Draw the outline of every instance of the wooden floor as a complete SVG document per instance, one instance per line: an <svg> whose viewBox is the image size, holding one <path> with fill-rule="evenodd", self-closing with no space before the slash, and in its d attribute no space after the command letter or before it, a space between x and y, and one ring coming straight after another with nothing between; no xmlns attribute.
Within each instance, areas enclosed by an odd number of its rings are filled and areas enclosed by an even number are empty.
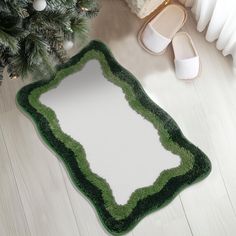
<svg viewBox="0 0 236 236"><path fill-rule="evenodd" d="M150 56L140 48L135 37L143 22L131 14L125 3L121 0L103 0L100 14L92 23L91 38L97 38L107 43L118 61L134 74L138 78L149 95L175 119L188 139L201 148L209 157L212 163L212 172L207 179L185 190L174 199L172 203L159 211L146 217L129 235L136 236L152 236L156 235L167 236L186 236L190 235L203 236L213 236L236 235L236 77L233 72L231 58L225 58L216 50L214 45L206 42L203 35L196 31L195 22L190 17L184 29L192 36L200 55L202 64L202 71L200 77L194 81L184 82L176 79L173 68L173 55L170 47L164 56ZM6 77L0 89L0 236L23 236L29 235L50 236L101 236L107 235L97 218L96 214L92 207L72 185L62 165L52 153L46 148L37 135L31 122L16 108L15 101L16 92L28 81L10 80Z"/></svg>

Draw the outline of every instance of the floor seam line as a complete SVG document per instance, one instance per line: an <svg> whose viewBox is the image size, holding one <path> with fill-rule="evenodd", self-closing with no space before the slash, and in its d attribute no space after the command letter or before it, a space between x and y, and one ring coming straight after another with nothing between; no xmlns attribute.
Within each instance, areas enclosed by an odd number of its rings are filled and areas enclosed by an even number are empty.
<svg viewBox="0 0 236 236"><path fill-rule="evenodd" d="M15 175L13 166L12 161L10 157L9 151L7 146L3 132L3 130L1 124L0 125L1 136L3 137L3 142L7 152L8 157L10 164L10 166L13 176L16 187L18 193L21 206L23 210L24 216L28 230L28 231L32 236L32 231L31 233L27 217L25 211L24 206L20 192L19 187L16 180L16 176Z"/></svg>
<svg viewBox="0 0 236 236"><path fill-rule="evenodd" d="M190 223L188 219L187 214L184 207L181 197L180 193L179 196L180 201L184 214L186 220L189 228L192 236L194 236Z"/></svg>
<svg viewBox="0 0 236 236"><path fill-rule="evenodd" d="M219 171L219 173L223 183L223 185L225 189L227 196L228 199L233 212L234 217L236 218L236 211L231 199L228 189L226 185L226 184L225 180L223 176L221 167L220 162L217 156L216 155L215 160L217 164L217 167ZM197 94L199 98L198 90L195 85L194 87L197 93ZM204 108L203 111L206 116ZM205 124L209 127L208 123Z"/></svg>

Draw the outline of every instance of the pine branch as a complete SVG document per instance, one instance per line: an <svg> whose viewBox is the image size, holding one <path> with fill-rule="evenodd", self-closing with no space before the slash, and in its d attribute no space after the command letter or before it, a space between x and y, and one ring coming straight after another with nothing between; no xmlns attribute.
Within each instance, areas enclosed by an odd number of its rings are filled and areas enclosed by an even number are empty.
<svg viewBox="0 0 236 236"><path fill-rule="evenodd" d="M71 23L71 27L73 31L74 35L74 39L76 40L78 39L82 42L86 41L88 37L88 23L87 19L81 18L79 19L73 19Z"/></svg>
<svg viewBox="0 0 236 236"><path fill-rule="evenodd" d="M45 32L45 39L46 37L48 44L49 42L50 49L49 49L51 54L52 54L59 63L63 63L67 61L67 58L66 53L63 47L64 37L62 32L56 32L52 30L49 30Z"/></svg>
<svg viewBox="0 0 236 236"><path fill-rule="evenodd" d="M0 3L0 11L3 12L7 12L13 14L15 15L13 16L18 16L24 18L28 16L28 12L27 12L26 8L29 2L30 1L24 0L19 1L15 0L1 0Z"/></svg>
<svg viewBox="0 0 236 236"><path fill-rule="evenodd" d="M36 75L43 75L45 78L54 73L54 68L57 63L63 63L67 60L66 53L63 47L65 40L84 42L87 38L88 32L88 19L95 16L98 12L99 7L98 0L47 0L47 6L44 10L39 12L34 9L33 4L33 0L0 0L0 80L2 67L7 66L10 76L20 76L25 77L30 73Z"/></svg>
<svg viewBox="0 0 236 236"><path fill-rule="evenodd" d="M48 46L45 41L43 41L40 37L36 35L30 34L25 39L20 42L20 48L18 54L15 55L12 60L11 65L15 68L14 71L17 74L23 76L21 77L25 77L27 76L29 72L33 72L42 64L43 60L43 59L47 58L48 52Z"/></svg>
<svg viewBox="0 0 236 236"><path fill-rule="evenodd" d="M98 12L100 7L98 3L98 1L81 0L78 0L76 4L76 9L80 17L85 17L90 18L96 16Z"/></svg>
<svg viewBox="0 0 236 236"><path fill-rule="evenodd" d="M0 28L0 44L4 46L5 47L9 47L12 52L13 53L17 53L18 49L19 49L18 44L18 40L14 37L8 34L2 30Z"/></svg>
<svg viewBox="0 0 236 236"><path fill-rule="evenodd" d="M42 13L37 13L32 16L29 20L29 27L33 30L39 30L43 28L55 29L62 30L65 28L69 28L70 26L70 21L72 12L69 9L68 11L62 10L58 10L58 9L54 11L46 11Z"/></svg>
<svg viewBox="0 0 236 236"><path fill-rule="evenodd" d="M1 84L3 79L3 75L4 67L5 67L0 61L0 86Z"/></svg>

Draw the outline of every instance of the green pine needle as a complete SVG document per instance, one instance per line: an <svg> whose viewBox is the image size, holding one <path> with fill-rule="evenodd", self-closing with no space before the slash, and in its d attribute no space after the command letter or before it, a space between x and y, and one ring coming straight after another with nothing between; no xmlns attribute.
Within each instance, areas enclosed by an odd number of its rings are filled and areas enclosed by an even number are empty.
<svg viewBox="0 0 236 236"><path fill-rule="evenodd" d="M18 41L17 38L14 37L8 34L2 30L0 28L0 44L5 47L9 47L12 52L13 53L17 53L18 49L19 49L18 45Z"/></svg>
<svg viewBox="0 0 236 236"><path fill-rule="evenodd" d="M47 1L47 7L42 11L36 11L33 7L33 0L0 0L0 78L1 76L1 66L8 66L9 75L17 75L23 77L32 74L34 78L38 75L46 77L54 72L56 64L64 63L67 59L63 44L65 40L73 40L81 43L86 41L89 30L88 19L96 15L99 7L98 0L53 0Z"/></svg>

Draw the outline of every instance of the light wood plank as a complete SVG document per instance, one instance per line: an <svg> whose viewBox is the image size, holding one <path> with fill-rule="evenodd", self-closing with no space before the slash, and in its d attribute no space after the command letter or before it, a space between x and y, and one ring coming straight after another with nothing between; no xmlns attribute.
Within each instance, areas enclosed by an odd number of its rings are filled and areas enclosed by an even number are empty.
<svg viewBox="0 0 236 236"><path fill-rule="evenodd" d="M236 154L235 144L233 142L236 130L235 125L235 114L231 111L235 104L235 77L232 70L230 58L225 58L215 49L213 44L207 43L204 39L204 35L197 32L191 26L195 24L191 17L185 28L193 37L196 42L197 47L201 57L202 65L202 71L200 79L193 83L196 99L191 99L193 102L192 108L187 109L180 114L182 122L180 122L187 136L204 150L212 161L213 169L211 174L203 183L199 183L195 188L186 190L182 195L185 208L195 235L233 235L236 231L236 223L235 210L232 206L232 201L235 203L236 174L231 168L236 166L235 154ZM193 209L190 199L199 207ZM234 100L231 98L234 93ZM193 104L197 101L197 106Z"/></svg>
<svg viewBox="0 0 236 236"><path fill-rule="evenodd" d="M32 235L80 235L67 193L65 187L57 158L44 146L38 137L34 128L30 121L21 113L17 110L4 113L1 117L0 121L2 125L3 133L6 144L12 164L13 169L16 179L29 227Z"/></svg>
<svg viewBox="0 0 236 236"><path fill-rule="evenodd" d="M29 80L26 80L24 81L19 78L15 79L10 79L5 70L4 73L4 79L1 86L0 87L0 114L11 110L15 108L15 98L16 94L20 87L29 82Z"/></svg>
<svg viewBox="0 0 236 236"><path fill-rule="evenodd" d="M11 164L5 144L2 133L1 126L0 127L0 185L0 235L9 236L20 236L24 235L25 236L30 235L30 233L21 200L19 194Z"/></svg>

